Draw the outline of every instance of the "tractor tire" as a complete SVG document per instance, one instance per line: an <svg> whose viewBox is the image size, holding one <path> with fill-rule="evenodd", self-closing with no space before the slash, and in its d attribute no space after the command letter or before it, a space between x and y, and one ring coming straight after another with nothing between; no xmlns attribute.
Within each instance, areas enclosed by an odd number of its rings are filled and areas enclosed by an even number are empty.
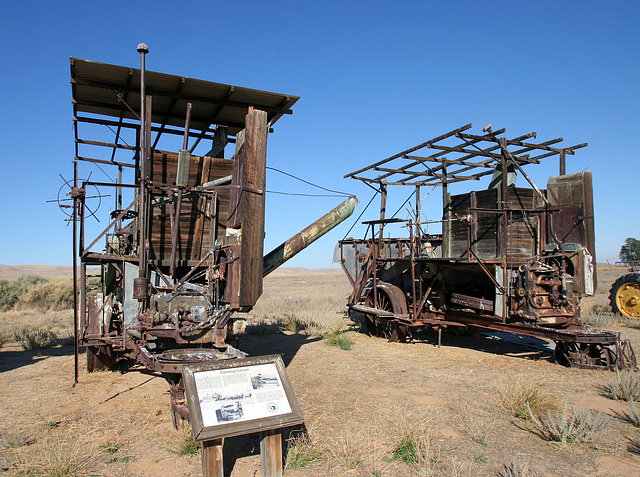
<svg viewBox="0 0 640 477"><path fill-rule="evenodd" d="M614 313L618 313L629 318L640 319L640 273L630 273L619 278L614 283L610 291L609 299L611 307Z"/></svg>

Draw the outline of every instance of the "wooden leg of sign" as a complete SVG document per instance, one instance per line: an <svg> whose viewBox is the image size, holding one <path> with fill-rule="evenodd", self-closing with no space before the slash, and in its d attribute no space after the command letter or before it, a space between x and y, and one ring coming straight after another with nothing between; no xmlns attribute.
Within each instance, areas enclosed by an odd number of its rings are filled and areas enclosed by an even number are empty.
<svg viewBox="0 0 640 477"><path fill-rule="evenodd" d="M282 438L281 429L277 429L275 430L266 431L261 433L260 449L261 455L261 463L262 475L265 477L282 477L283 473L282 450Z"/></svg>
<svg viewBox="0 0 640 477"><path fill-rule="evenodd" d="M202 442L202 459L203 477L224 477L223 468L223 439L215 439Z"/></svg>

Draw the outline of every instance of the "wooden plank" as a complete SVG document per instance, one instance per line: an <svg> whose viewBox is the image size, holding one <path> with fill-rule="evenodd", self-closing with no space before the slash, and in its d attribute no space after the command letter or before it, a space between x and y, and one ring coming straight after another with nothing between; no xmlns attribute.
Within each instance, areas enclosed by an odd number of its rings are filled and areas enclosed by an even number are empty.
<svg viewBox="0 0 640 477"><path fill-rule="evenodd" d="M262 293L263 249L265 216L266 152L268 128L267 123L267 112L259 110L251 110L246 117L245 142L244 146L246 157L246 162L243 172L243 189L241 193L242 221L242 250L240 259L241 273L240 296L239 303L241 307L252 307L256 302Z"/></svg>
<svg viewBox="0 0 640 477"><path fill-rule="evenodd" d="M204 229L205 217L205 213L204 213L207 202L207 198L205 194L203 194L198 198L197 211L196 210L197 217L194 224L193 256L197 259L202 257L202 241ZM208 181L211 159L209 156L204 156L202 163L202 171L200 179L200 184L204 184Z"/></svg>
<svg viewBox="0 0 640 477"><path fill-rule="evenodd" d="M215 210L215 206L207 205L208 199L202 199L197 196L184 195L181 203L177 256L178 261L191 260L198 260L202 255L202 248L210 247L211 241L211 227L204 227L206 216L199 220L207 206ZM152 207L152 214L154 218L151 223L150 238L150 246L151 256L158 260L167 260L171 254L170 237L169 204L163 204ZM230 175L233 167L233 161L229 159L192 156L188 184L191 187ZM151 165L151 176L153 182L174 185L176 176L178 155L171 153L155 153ZM221 189L217 191L218 203L222 205L217 208L219 214L217 218L218 236L224 236L227 222L230 189ZM155 190L152 198L159 198L165 196L164 192ZM203 194L202 197L206 197L210 194ZM203 200L204 204L200 205Z"/></svg>
<svg viewBox="0 0 640 477"><path fill-rule="evenodd" d="M224 477L223 466L223 439L215 439L213 440L203 441L201 453L202 457L202 461L203 477Z"/></svg>
<svg viewBox="0 0 640 477"><path fill-rule="evenodd" d="M266 431L261 433L260 447L261 457L261 465L262 475L265 477L282 477L283 473L282 444L282 436L281 429Z"/></svg>

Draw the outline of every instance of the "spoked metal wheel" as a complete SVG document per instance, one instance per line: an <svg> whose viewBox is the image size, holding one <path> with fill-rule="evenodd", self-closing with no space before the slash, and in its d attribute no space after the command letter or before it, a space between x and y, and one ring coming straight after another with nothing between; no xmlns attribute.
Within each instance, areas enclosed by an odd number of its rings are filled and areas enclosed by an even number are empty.
<svg viewBox="0 0 640 477"><path fill-rule="evenodd" d="M405 315L407 314L407 306L406 299L403 292L397 286L383 282L379 282L377 286L369 292L365 300L365 305L386 312ZM391 341L405 341L408 333L408 326L393 320L393 316L389 316L372 314L365 314L365 321L367 330L371 336L383 337Z"/></svg>
<svg viewBox="0 0 640 477"><path fill-rule="evenodd" d="M616 359L614 352L608 347L600 344L593 343L556 342L555 357L557 362L562 365L572 367L592 369L611 369L612 365L615 365Z"/></svg>

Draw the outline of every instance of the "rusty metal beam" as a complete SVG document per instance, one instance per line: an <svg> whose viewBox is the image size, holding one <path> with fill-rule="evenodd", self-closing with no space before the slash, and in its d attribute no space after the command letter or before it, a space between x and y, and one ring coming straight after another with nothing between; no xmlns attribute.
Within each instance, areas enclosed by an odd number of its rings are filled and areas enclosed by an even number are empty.
<svg viewBox="0 0 640 477"><path fill-rule="evenodd" d="M266 255L263 260L263 276L265 277L274 270L319 238L348 218L353 212L358 201L356 197L352 196L294 236L284 242Z"/></svg>
<svg viewBox="0 0 640 477"><path fill-rule="evenodd" d="M371 169L377 166L379 166L394 159L398 158L434 143L455 135L456 134L472 127L471 123L444 134L438 137L401 152L386 159L381 160L376 163L348 174L343 177L347 178L352 177L355 175Z"/></svg>
<svg viewBox="0 0 640 477"><path fill-rule="evenodd" d="M85 117L76 115L72 118L74 122L80 122L92 124L97 124L107 126L118 126L119 122L110 120ZM195 138L209 139L213 140L214 136L210 134L195 133L191 132L188 137ZM184 134L184 130L165 128L163 132L169 134L183 136ZM140 126L139 124L123 122L121 127L132 129L139 130ZM151 126L151 132L158 132L161 127ZM215 129L208 128L207 132L215 133Z"/></svg>

